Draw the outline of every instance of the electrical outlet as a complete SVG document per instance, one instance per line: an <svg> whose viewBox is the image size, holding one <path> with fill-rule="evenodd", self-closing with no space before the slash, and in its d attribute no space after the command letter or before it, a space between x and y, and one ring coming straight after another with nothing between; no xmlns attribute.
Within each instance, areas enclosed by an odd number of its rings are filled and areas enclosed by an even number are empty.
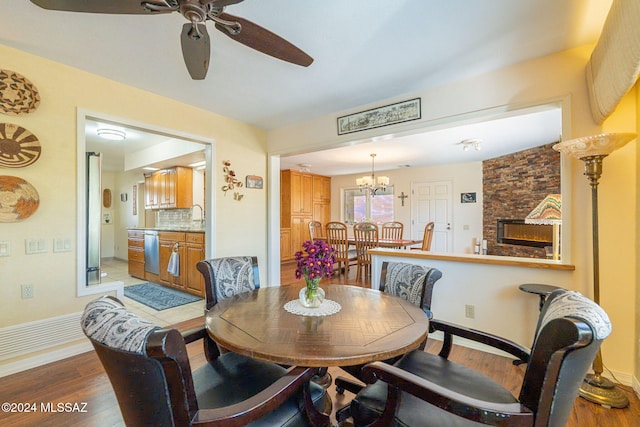
<svg viewBox="0 0 640 427"><path fill-rule="evenodd" d="M473 305L465 305L465 317L468 318L474 319L475 317L475 306Z"/></svg>
<svg viewBox="0 0 640 427"><path fill-rule="evenodd" d="M24 284L26 285L21 285L21 293L22 299L26 299L33 298L34 296L34 289L32 284Z"/></svg>

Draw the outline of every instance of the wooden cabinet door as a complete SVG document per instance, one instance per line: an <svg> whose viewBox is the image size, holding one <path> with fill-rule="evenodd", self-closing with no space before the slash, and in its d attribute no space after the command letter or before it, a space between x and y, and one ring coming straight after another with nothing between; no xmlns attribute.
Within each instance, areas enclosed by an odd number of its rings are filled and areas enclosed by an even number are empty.
<svg viewBox="0 0 640 427"><path fill-rule="evenodd" d="M313 220L321 223L323 228L325 227L326 223L330 221L331 211L331 206L329 202L314 202L313 207Z"/></svg>
<svg viewBox="0 0 640 427"><path fill-rule="evenodd" d="M157 192L157 179L154 174L145 175L145 209L153 209L158 207Z"/></svg>
<svg viewBox="0 0 640 427"><path fill-rule="evenodd" d="M299 215L303 214L303 201L301 196L302 192L302 175L299 173L291 172L291 213L294 214Z"/></svg>
<svg viewBox="0 0 640 427"><path fill-rule="evenodd" d="M176 276L171 275L167 270L170 258L173 252L176 241L170 240L159 240L159 278L162 283L172 285L178 287L183 287L184 281L184 274L185 268L184 264L185 260L185 246L183 242L178 242L179 269L180 274Z"/></svg>
<svg viewBox="0 0 640 427"><path fill-rule="evenodd" d="M313 200L316 202L326 202L331 200L331 178L326 176L314 175L313 178Z"/></svg>
<svg viewBox="0 0 640 427"><path fill-rule="evenodd" d="M302 250L302 243L305 241L310 239L308 225L311 220L311 216L305 216L301 217L292 217L291 230L291 251L293 255L296 252Z"/></svg>
<svg viewBox="0 0 640 427"><path fill-rule="evenodd" d="M313 204L313 178L311 175L303 174L301 182L301 192L300 196L302 200L302 214L308 215L312 214Z"/></svg>
<svg viewBox="0 0 640 427"><path fill-rule="evenodd" d="M293 258L293 253L291 243L291 230L287 228L281 228L280 233L280 242L281 260L288 260Z"/></svg>
<svg viewBox="0 0 640 427"><path fill-rule="evenodd" d="M192 293L205 297L204 280L202 274L198 271L196 266L198 262L205 259L205 250L204 245L197 243L187 243L185 247L185 288Z"/></svg>
<svg viewBox="0 0 640 427"><path fill-rule="evenodd" d="M159 204L161 208L171 208L175 207L176 193L176 176L175 169L165 169L159 174L160 188L160 200Z"/></svg>

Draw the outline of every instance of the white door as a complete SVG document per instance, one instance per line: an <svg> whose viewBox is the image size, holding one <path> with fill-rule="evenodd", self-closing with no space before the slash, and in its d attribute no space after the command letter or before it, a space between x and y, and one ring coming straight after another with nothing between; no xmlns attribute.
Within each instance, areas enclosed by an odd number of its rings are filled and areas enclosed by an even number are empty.
<svg viewBox="0 0 640 427"><path fill-rule="evenodd" d="M452 210L452 181L434 181L432 182L422 182L412 183L412 200L411 204L412 218L412 236L416 239L422 239L425 227L428 222L435 221L434 234L431 247L431 251L436 252L450 252L452 249L451 214Z"/></svg>

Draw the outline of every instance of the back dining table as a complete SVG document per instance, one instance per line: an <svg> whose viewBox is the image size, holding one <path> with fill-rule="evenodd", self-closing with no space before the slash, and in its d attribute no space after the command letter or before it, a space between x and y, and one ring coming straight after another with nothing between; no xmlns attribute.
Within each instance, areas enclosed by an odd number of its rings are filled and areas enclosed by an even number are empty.
<svg viewBox="0 0 640 427"><path fill-rule="evenodd" d="M246 292L224 300L214 306L205 314L206 328L211 338L224 348L250 357L280 364L313 367L348 366L368 363L377 360L383 360L406 353L419 347L427 336L429 321L426 314L418 307L401 298L375 290L351 286L334 284L323 287L327 298L333 307L339 306L339 311L333 314L319 316L295 314L285 309L285 304L298 298L300 287L291 285L287 286L264 287L254 291Z"/></svg>

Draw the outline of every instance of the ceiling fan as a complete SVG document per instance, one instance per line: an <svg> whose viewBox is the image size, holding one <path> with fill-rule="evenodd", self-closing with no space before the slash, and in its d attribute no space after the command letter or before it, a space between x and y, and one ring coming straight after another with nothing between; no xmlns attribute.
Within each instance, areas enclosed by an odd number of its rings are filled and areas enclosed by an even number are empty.
<svg viewBox="0 0 640 427"><path fill-rule="evenodd" d="M264 28L248 20L224 12L225 7L245 0L152 0L148 1L132 0L30 0L36 5L44 9L77 12L119 14L142 14L153 15L174 12L180 13L190 22L183 25L181 36L181 43L184 60L189 73L194 80L203 80L207 73L210 57L210 39L205 25L207 20L214 21L216 29L238 42L275 58L306 67L312 63L313 59L303 51L286 40Z"/></svg>

